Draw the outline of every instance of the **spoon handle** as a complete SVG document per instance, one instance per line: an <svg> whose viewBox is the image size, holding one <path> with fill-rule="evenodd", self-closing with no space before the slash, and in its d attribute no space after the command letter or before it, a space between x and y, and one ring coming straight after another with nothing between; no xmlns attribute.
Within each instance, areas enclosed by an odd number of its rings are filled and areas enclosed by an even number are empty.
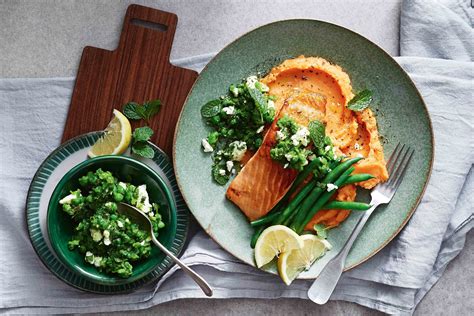
<svg viewBox="0 0 474 316"><path fill-rule="evenodd" d="M213 291L209 284L200 275L190 268L179 259L175 256L164 246L155 238L154 234L152 234L152 240L156 246L157 246L179 266L180 266L182 270L188 274L199 286L205 294L209 297L213 296Z"/></svg>

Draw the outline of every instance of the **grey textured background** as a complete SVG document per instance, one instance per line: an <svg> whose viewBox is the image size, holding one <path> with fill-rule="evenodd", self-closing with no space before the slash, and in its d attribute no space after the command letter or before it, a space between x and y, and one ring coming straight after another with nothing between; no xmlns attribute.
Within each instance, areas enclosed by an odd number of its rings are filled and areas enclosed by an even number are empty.
<svg viewBox="0 0 474 316"><path fill-rule="evenodd" d="M277 20L295 18L309 18L323 20L344 26L362 34L380 46L392 55L398 55L400 0L360 0L270 1L191 0L163 1L66 1L52 0L30 1L0 1L0 77L62 77L75 75L83 47L87 45L113 50L117 44L127 6L131 3L138 3L176 13L179 20L172 53L172 59L218 51L241 34L258 26ZM258 299L236 299L220 300L186 299L166 303L143 311L118 313L120 315L188 315L192 314L211 315L375 315L379 313L352 303L332 301L323 306L317 306L309 301L294 299L264 300ZM419 305L415 315L466 315L474 313L474 303L472 290L474 281L474 247L473 242L474 234L471 230L468 236L465 249L449 266L445 274Z"/></svg>

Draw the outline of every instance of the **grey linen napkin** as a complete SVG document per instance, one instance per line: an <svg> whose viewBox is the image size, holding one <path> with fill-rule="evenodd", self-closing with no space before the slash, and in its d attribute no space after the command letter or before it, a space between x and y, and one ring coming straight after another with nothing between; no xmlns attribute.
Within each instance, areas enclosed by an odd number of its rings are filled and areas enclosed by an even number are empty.
<svg viewBox="0 0 474 316"><path fill-rule="evenodd" d="M432 120L435 137L435 158L432 176L422 201L408 224L396 239L368 262L344 274L331 299L351 301L392 314L411 314L418 303L442 274L447 265L463 248L466 234L473 226L472 193L474 188L472 170L473 156L472 95L474 67L472 63L473 35L471 24L473 11L468 2L444 1L435 2L405 1L402 8L401 33L401 53L408 56L396 59L409 74L424 97ZM0 192L10 193L0 195L0 210L2 217L0 224L0 311L8 313L56 313L128 310L141 309L179 298L204 297L200 290L175 266L158 283L149 285L131 294L115 296L102 296L81 292L66 285L54 277L39 261L29 242L24 222L25 197L33 174L42 161L59 143L74 82L74 78L51 78L47 79L0 79L0 149ZM245 297L254 298L275 298L284 297L307 298L308 281L297 281L289 287L284 286L276 277L259 271L242 263L224 251L200 230L192 239L182 258L208 279L215 290L215 298ZM213 54L174 61L178 65L198 70L202 69Z"/></svg>

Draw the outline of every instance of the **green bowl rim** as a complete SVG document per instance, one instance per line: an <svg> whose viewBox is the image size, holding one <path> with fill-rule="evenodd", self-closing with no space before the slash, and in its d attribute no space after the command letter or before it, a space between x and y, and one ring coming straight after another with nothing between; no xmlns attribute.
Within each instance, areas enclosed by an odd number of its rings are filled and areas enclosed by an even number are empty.
<svg viewBox="0 0 474 316"><path fill-rule="evenodd" d="M344 267L344 271L352 269L365 262L374 256L396 237L406 225L416 210L425 192L432 173L435 152L433 147L435 146L433 129L431 118L428 109L424 100L413 81L402 67L382 48L361 34L339 25L315 19L296 19L289 19L276 21L262 25L242 34L224 47L218 52L214 56L199 73L199 75L189 91L179 115L174 133L172 153L173 167L177 171L176 156L176 143L180 125L185 106L188 102L190 96L195 87L201 79L202 72L206 71L209 65L219 58L222 52L242 38L265 27L275 24L297 22L307 22L324 24L347 31L360 38L381 51L390 62L401 71L418 96L424 108L427 119L429 124L431 145L431 158L428 171L425 176L426 180L421 192L415 203L400 226L389 238L370 254L363 258L358 262L348 267ZM210 232L197 221L204 231L221 247L231 255L238 257L221 244L214 235ZM180 191L183 192L180 179L176 172L176 179ZM191 213L193 212L184 193L183 198L188 206ZM269 271L258 269L267 273L274 274ZM300 278L303 279L315 279L313 278Z"/></svg>
<svg viewBox="0 0 474 316"><path fill-rule="evenodd" d="M124 162L127 164L138 166L138 167L147 171L153 179L157 181L159 186L165 194L168 203L170 207L170 213L171 215L170 224L173 225L175 232L177 227L176 214L176 208L168 187L159 174L149 167L136 159L129 157L117 155L105 155L84 160L69 170L61 179L56 186L51 195L48 205L46 226L50 243L56 255L61 262L70 269L93 282L106 285L116 285L129 283L140 279L155 269L162 261L159 261L148 269L137 275L124 279L114 277L106 278L99 277L95 274L84 273L84 271L77 266L73 264L68 260L66 255L58 246L56 240L52 238L50 227L54 221L51 210L54 207L58 207L52 205L52 201L57 198L65 184L69 181L74 174L82 169L98 162L114 160Z"/></svg>

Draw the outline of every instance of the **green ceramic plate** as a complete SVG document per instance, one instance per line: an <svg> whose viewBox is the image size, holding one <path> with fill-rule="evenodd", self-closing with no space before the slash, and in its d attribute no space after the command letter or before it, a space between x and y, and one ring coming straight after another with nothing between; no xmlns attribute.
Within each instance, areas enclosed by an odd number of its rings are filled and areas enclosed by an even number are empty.
<svg viewBox="0 0 474 316"><path fill-rule="evenodd" d="M48 156L39 168L33 179L27 196L26 217L28 230L31 242L40 259L50 271L63 281L79 289L92 292L108 294L130 292L162 276L174 264L167 256L150 272L141 278L128 282L117 284L100 284L85 278L79 274L74 272L60 261L53 250L48 236L46 223L48 206L53 191L65 173L75 166L87 159L87 153L90 148L100 136L102 132L94 132L79 136L63 144ZM170 249L175 255L179 255L185 243L188 227L188 210L178 189L172 166L170 161L166 154L157 147L151 144L155 152L154 159L138 159L158 173L170 189L176 210L176 233L169 241Z"/></svg>
<svg viewBox="0 0 474 316"><path fill-rule="evenodd" d="M249 245L252 229L239 209L225 198L226 188L215 184L211 178L211 160L208 154L202 153L200 142L207 135L208 130L200 116L200 107L208 101L226 93L228 86L258 72L265 73L285 59L301 55L322 57L341 66L350 76L355 91L371 89L375 96L372 108L377 117L380 133L384 139L384 150L387 158L398 142L412 146L416 151L401 187L389 205L380 207L371 218L351 250L346 263L346 269L352 268L374 255L399 233L414 211L423 193L430 174L433 157L433 140L430 119L421 96L408 76L396 62L380 48L365 38L347 29L328 23L312 20L291 20L268 24L242 36L222 50L206 67L201 73L188 96L175 132L174 163L180 189L192 213L208 234L227 251L248 264L254 266L253 251ZM327 262L339 251L361 215L354 213L342 225L330 231L328 238L334 248L308 271L301 274L299 278L315 278ZM360 192L358 200L368 200L368 192ZM271 266L270 271L276 271Z"/></svg>

